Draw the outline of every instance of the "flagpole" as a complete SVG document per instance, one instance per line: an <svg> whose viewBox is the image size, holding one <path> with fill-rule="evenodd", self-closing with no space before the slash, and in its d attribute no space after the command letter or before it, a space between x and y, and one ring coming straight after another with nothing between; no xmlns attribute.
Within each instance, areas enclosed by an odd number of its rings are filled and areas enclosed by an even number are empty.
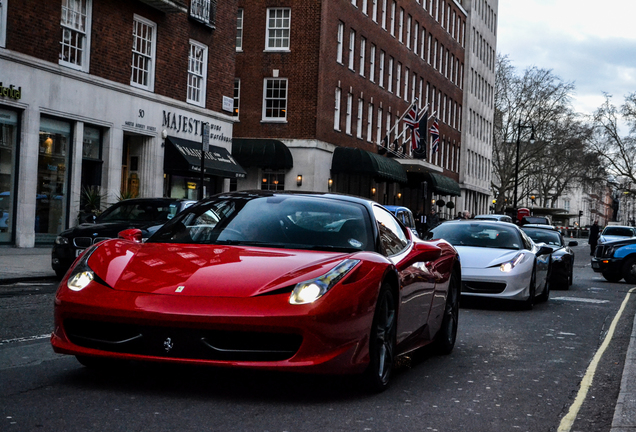
<svg viewBox="0 0 636 432"><path fill-rule="evenodd" d="M412 107L417 105L418 100L419 99L415 98L414 102L406 109L402 115L386 134L384 138L380 141L383 142L386 140L388 145L388 139L393 131L400 123L406 115L411 109ZM382 144L377 144L380 145Z"/></svg>

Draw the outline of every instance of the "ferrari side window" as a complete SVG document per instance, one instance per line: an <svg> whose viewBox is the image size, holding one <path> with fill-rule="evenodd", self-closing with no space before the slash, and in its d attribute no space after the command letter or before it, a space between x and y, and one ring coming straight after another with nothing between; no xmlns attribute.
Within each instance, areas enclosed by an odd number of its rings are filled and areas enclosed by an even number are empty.
<svg viewBox="0 0 636 432"><path fill-rule="evenodd" d="M373 209L378 226L380 237L384 252L388 257L399 253L407 247L408 243L406 235L402 230L399 224L393 215L384 209L379 207L374 207Z"/></svg>

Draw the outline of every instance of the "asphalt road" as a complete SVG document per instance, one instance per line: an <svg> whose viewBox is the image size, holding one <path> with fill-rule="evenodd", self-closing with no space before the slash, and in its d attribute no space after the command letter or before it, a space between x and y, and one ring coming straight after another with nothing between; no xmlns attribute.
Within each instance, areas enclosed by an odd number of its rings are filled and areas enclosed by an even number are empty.
<svg viewBox="0 0 636 432"><path fill-rule="evenodd" d="M129 364L105 374L82 367L74 358L53 354L46 337L52 328L53 284L0 286L0 431L425 431L555 431L575 399L581 379L604 338L630 286L623 283L609 283L591 271L587 246L578 246L574 285L567 291L552 291L550 302L537 305L531 312L510 305L487 302L462 302L457 348L448 357L426 352L400 361L390 389L378 395L360 391L356 378L312 376L238 370L139 364ZM571 431L609 431L619 390L624 359L636 307L634 302L628 303L610 345L601 360L590 389Z"/></svg>

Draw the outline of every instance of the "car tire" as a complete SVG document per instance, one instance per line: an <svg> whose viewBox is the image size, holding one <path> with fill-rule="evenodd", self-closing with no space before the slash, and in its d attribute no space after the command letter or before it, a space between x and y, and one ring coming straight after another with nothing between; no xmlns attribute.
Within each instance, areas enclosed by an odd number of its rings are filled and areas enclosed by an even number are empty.
<svg viewBox="0 0 636 432"><path fill-rule="evenodd" d="M369 347L369 353L370 361L363 378L366 386L370 391L376 392L380 392L384 390L388 387L392 373L395 356L397 321L397 313L396 298L389 284L383 283L377 300L370 334Z"/></svg>
<svg viewBox="0 0 636 432"><path fill-rule="evenodd" d="M446 301L442 323L440 329L437 334L435 340L435 349L441 354L446 355L451 353L455 345L457 332L459 312L459 303L461 287L461 278L458 270L454 268L449 283L449 289Z"/></svg>
<svg viewBox="0 0 636 432"><path fill-rule="evenodd" d="M630 284L636 284L636 257L632 256L627 259L623 265L622 270L622 275L626 282Z"/></svg>
<svg viewBox="0 0 636 432"><path fill-rule="evenodd" d="M523 303L524 309L528 310L532 310L534 306L535 301L536 289L536 264L533 268L530 284L529 289L529 297Z"/></svg>
<svg viewBox="0 0 636 432"><path fill-rule="evenodd" d="M602 272L602 275L607 281L612 282L617 282L621 280L623 275L615 273L611 273L607 271L604 272Z"/></svg>

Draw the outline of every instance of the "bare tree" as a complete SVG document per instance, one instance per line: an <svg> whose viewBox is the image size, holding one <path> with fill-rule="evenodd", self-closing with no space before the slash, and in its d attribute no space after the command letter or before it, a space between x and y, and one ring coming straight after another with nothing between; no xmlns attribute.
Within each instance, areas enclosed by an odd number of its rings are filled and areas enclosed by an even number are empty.
<svg viewBox="0 0 636 432"><path fill-rule="evenodd" d="M549 70L532 67L526 69L522 75L517 75L507 56L497 57L493 157L493 193L497 197L496 210L500 211L507 206L517 207L518 203L514 203L515 175L518 179L518 198L527 197L529 192L538 192L540 205L544 207L553 207L561 195L584 178L584 172L594 154L589 152L587 143L592 131L571 108L571 98L574 91L574 84L563 81ZM532 133L536 142L529 143ZM517 169L516 163L517 151L519 160Z"/></svg>

